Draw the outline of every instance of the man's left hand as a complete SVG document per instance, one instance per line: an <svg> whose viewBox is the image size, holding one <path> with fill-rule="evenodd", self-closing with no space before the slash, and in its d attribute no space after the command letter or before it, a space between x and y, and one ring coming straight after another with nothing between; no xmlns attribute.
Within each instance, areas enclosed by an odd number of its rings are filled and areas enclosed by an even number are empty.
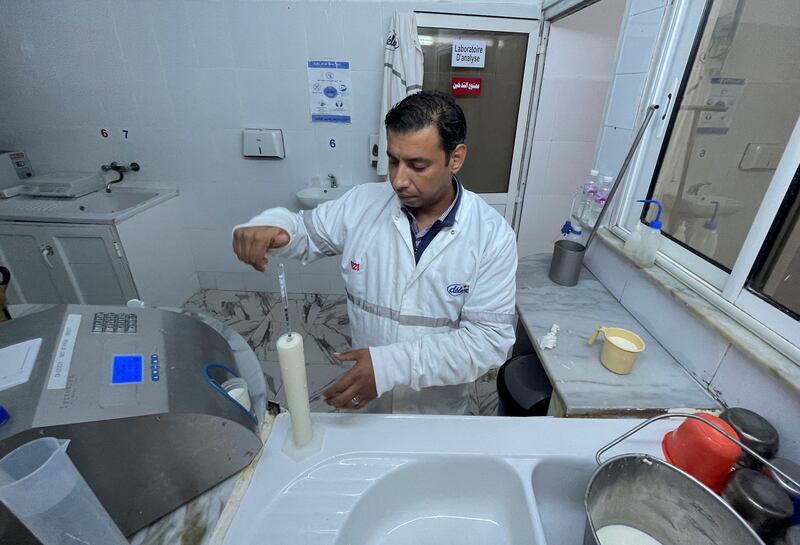
<svg viewBox="0 0 800 545"><path fill-rule="evenodd" d="M372 361L369 349L364 348L333 354L338 361L355 361L355 365L345 373L331 386L322 392L322 396L327 404L340 409L359 409L363 407L369 402L377 397L377 392Z"/></svg>

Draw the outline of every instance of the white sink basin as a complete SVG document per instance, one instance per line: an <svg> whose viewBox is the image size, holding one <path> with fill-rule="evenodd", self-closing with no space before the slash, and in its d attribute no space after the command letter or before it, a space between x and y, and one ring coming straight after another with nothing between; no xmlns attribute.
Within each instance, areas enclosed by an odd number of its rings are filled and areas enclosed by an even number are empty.
<svg viewBox="0 0 800 545"><path fill-rule="evenodd" d="M22 221L38 221L80 223L114 223L136 214L148 208L177 195L177 191L173 189L118 187L112 186L112 193L107 193L102 190L73 199L42 198L21 196L0 200L0 219L6 219Z"/></svg>
<svg viewBox="0 0 800 545"><path fill-rule="evenodd" d="M70 202L68 206L61 210L69 211L82 212L87 214L98 213L104 214L117 212L121 212L134 207L158 195L158 193L150 191L132 192L111 191L111 193L101 192L96 192Z"/></svg>
<svg viewBox="0 0 800 545"><path fill-rule="evenodd" d="M339 545L367 544L372 545L400 545L426 543L445 545L459 545L467 543L502 545L535 545L532 523L528 513L525 487L513 467L501 459L489 457L448 456L409 459L375 481L358 500L347 517L335 543Z"/></svg>
<svg viewBox="0 0 800 545"><path fill-rule="evenodd" d="M593 455L600 447L641 421L631 420L374 415L364 414L313 414L315 426L325 428L321 450L302 461L295 460L283 451L290 429L288 413L277 417L264 451L225 538L224 545L375 545L420 544L562 545L581 543L585 524L583 497L590 477L596 466ZM660 456L660 441L665 432L677 426L677 422L656 422L605 456L637 451Z"/></svg>
<svg viewBox="0 0 800 545"><path fill-rule="evenodd" d="M329 187L306 187L295 194L304 209L310 209L315 207L324 202L337 199L346 193L352 186L340 186L335 188Z"/></svg>
<svg viewBox="0 0 800 545"><path fill-rule="evenodd" d="M685 218L700 218L709 219L713 215L715 207L713 201L720 202L717 217L732 215L742 209L743 205L740 201L730 198L703 194L699 195L685 194L681 199L681 204L680 215ZM663 204L669 209L673 208L675 201L675 197L671 195L663 195Z"/></svg>

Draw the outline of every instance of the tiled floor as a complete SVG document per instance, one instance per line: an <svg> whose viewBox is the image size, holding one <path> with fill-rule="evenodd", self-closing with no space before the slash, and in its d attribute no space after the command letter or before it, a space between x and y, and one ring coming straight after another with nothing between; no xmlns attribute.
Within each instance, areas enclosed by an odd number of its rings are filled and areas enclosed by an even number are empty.
<svg viewBox="0 0 800 545"><path fill-rule="evenodd" d="M348 367L334 359L330 353L351 349L351 339L345 296L337 295L299 294L291 295L289 312L292 330L304 335L311 409L316 412L328 412L334 410L320 399L320 392L335 381ZM192 296L183 307L187 309L205 313L222 321L233 328L247 340L264 368L270 396L285 405L275 341L284 331L283 311L279 296L273 293L202 290ZM495 373L491 372L475 382L471 405L473 414L494 415L497 409L497 396L495 384Z"/></svg>

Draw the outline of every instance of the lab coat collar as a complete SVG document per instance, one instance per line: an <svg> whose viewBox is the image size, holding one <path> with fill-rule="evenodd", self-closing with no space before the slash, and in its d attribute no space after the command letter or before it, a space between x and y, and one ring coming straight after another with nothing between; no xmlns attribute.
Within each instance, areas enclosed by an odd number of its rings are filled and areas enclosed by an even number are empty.
<svg viewBox="0 0 800 545"><path fill-rule="evenodd" d="M464 188L457 175L453 175L452 180L456 187L457 191L455 201L443 221L447 227L454 225L462 218L462 208L461 204ZM403 205L398 196L394 192L392 199L392 203L391 212L393 216L399 215L403 217L407 215L406 209ZM406 233L408 233L409 226L406 224ZM390 184L392 182L385 182ZM394 222L399 224L400 222Z"/></svg>

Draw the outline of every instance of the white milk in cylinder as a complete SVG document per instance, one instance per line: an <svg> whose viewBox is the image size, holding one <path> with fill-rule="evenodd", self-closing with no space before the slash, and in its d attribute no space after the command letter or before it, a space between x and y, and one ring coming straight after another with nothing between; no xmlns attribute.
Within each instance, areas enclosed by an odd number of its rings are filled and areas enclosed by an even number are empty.
<svg viewBox="0 0 800 545"><path fill-rule="evenodd" d="M643 532L635 528L625 525L616 524L603 527L596 531L598 539L601 545L665 545Z"/></svg>
<svg viewBox="0 0 800 545"><path fill-rule="evenodd" d="M297 333L288 333L281 336L276 343L283 382L283 386L286 394L288 410L290 415L294 442L296 447L304 447L312 438L313 433L311 423L306 371L302 336Z"/></svg>

